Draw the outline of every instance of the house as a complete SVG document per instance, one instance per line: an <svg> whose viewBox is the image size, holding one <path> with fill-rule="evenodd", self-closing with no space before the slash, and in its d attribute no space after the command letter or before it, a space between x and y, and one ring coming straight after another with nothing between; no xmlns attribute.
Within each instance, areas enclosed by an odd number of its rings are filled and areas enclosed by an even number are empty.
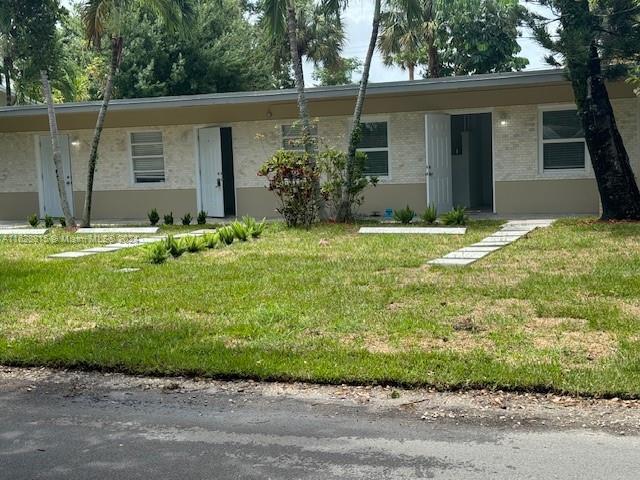
<svg viewBox="0 0 640 480"><path fill-rule="evenodd" d="M362 150L368 154L367 172L380 178L379 186L368 189L360 213L369 214L408 205L420 212L431 202L442 212L457 204L502 215L525 214L598 213L599 198L583 135L577 118L571 87L561 70L550 70L370 84L363 120ZM180 215L204 210L214 217L233 215L274 216L278 201L256 174L261 164L278 148L297 148L296 91L280 90L113 101L108 114L96 171L93 215L95 219L142 219L151 208ZM42 104L0 108L0 220L25 219L30 213L61 215L48 132L46 109ZM99 102L62 104L57 107L66 184L76 215L82 211L87 160ZM356 86L309 88L310 110L317 122L313 132L320 144L345 149ZM608 84L617 122L636 172L640 166L640 101L623 81Z"/></svg>
<svg viewBox="0 0 640 480"><path fill-rule="evenodd" d="M5 106L7 105L7 101L6 88L2 85L0 83L0 107Z"/></svg>

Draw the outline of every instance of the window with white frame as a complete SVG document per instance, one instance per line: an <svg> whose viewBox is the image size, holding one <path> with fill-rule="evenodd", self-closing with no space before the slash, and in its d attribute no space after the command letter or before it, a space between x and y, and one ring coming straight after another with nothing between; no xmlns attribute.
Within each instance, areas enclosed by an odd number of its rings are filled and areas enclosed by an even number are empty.
<svg viewBox="0 0 640 480"><path fill-rule="evenodd" d="M542 163L544 171L570 170L585 169L587 156L587 151L583 128L576 109L564 109L560 110L545 110L541 112L542 138Z"/></svg>
<svg viewBox="0 0 640 480"><path fill-rule="evenodd" d="M302 126L299 122L294 124L286 125L281 125L282 137L282 147L284 150L304 152L305 149L302 132ZM314 146L314 150L317 151L318 147L318 128L317 124L312 124L310 127L311 140Z"/></svg>
<svg viewBox="0 0 640 480"><path fill-rule="evenodd" d="M130 134L131 154L133 165L133 174L135 183L160 183L165 181L164 150L162 132L157 131L151 132L133 132Z"/></svg>
<svg viewBox="0 0 640 480"><path fill-rule="evenodd" d="M389 175L389 154L388 131L388 125L386 121L379 121L375 122L365 122L361 123L361 137L357 150L366 153L367 157L364 172L367 175L384 177Z"/></svg>

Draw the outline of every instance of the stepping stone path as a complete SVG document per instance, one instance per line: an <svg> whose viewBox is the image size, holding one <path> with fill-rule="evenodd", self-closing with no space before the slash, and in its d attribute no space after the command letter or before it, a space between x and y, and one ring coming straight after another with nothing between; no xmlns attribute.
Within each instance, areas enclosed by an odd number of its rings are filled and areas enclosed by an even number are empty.
<svg viewBox="0 0 640 480"><path fill-rule="evenodd" d="M443 234L464 235L466 232L466 228L462 227L362 227L358 232L362 234Z"/></svg>
<svg viewBox="0 0 640 480"><path fill-rule="evenodd" d="M475 244L460 249L454 252L448 254L441 258L427 262L432 265L449 266L467 266L504 247L512 243L538 228L544 228L550 226L554 220L518 220L508 222L502 226L501 230Z"/></svg>
<svg viewBox="0 0 640 480"><path fill-rule="evenodd" d="M72 259L84 257L97 254L113 252L129 248L138 247L143 245L157 242L166 239L168 235L158 235L160 236L147 237L135 239L129 242L114 243L103 246L89 248L78 251L63 252L55 254L49 255L48 258L63 259ZM207 233L212 233L216 231L213 229L204 229L176 235L175 238L181 238L191 236L201 236ZM157 228L154 227L156 232Z"/></svg>
<svg viewBox="0 0 640 480"><path fill-rule="evenodd" d="M43 235L47 232L47 228L0 228L0 235Z"/></svg>
<svg viewBox="0 0 640 480"><path fill-rule="evenodd" d="M157 233L159 227L94 227L90 228L81 228L77 229L76 233L81 234L152 234Z"/></svg>

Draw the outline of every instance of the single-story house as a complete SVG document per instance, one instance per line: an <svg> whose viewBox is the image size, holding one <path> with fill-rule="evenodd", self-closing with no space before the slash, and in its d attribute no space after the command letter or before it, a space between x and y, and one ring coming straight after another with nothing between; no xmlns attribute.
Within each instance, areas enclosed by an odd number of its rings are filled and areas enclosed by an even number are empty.
<svg viewBox="0 0 640 480"><path fill-rule="evenodd" d="M370 84L364 113L361 149L368 154L367 172L381 179L377 187L367 188L361 214L370 214L409 205L418 212L434 203L442 213L455 205L502 214L598 213L599 197L569 82L561 70L547 70ZM111 103L101 144L95 182L93 219L142 219L151 208L178 216L203 210L213 217L232 215L275 216L276 199L257 172L262 163L278 148L299 148L295 90L282 90L120 100ZM46 108L43 104L0 108L0 220L24 219L30 214L61 216L49 139ZM57 110L67 188L77 215L82 212L87 160L99 102L59 104ZM316 121L313 133L320 145L345 149L357 86L309 88L310 110ZM623 81L608 84L619 128L636 171L640 168L640 101Z"/></svg>

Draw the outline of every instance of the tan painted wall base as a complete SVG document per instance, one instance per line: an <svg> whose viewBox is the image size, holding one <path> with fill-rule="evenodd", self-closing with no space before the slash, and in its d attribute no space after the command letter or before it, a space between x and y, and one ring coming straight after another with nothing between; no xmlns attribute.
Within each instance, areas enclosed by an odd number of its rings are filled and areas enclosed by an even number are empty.
<svg viewBox="0 0 640 480"><path fill-rule="evenodd" d="M425 210L426 202L426 188L424 184L408 184L398 185L382 184L375 187L368 187L365 191L365 201L359 209L359 214L368 215L375 211L383 215L385 208L399 209L408 205L419 213ZM237 207L238 216L247 215L258 217L274 218L279 216L275 210L278 206L278 201L275 194L262 187L253 187L249 188L240 188L236 189Z"/></svg>
<svg viewBox="0 0 640 480"><path fill-rule="evenodd" d="M132 190L110 191L96 191L93 196L92 219L129 219L134 220L145 219L151 209L156 208L161 217L169 212L173 212L175 222L179 222L182 215L190 212L195 219L197 212L197 195L195 189L188 189L174 190L165 189L161 190ZM80 218L84 205L84 192L74 192L74 201L75 215Z"/></svg>
<svg viewBox="0 0 640 480"><path fill-rule="evenodd" d="M511 181L495 182L496 214L569 214L573 213L586 214L597 214L599 209L599 197L595 179L559 179L555 180Z"/></svg>
<svg viewBox="0 0 640 480"><path fill-rule="evenodd" d="M39 207L38 192L13 192L11 193L0 193L0 220L22 221L26 221L27 217L32 214L39 214Z"/></svg>

